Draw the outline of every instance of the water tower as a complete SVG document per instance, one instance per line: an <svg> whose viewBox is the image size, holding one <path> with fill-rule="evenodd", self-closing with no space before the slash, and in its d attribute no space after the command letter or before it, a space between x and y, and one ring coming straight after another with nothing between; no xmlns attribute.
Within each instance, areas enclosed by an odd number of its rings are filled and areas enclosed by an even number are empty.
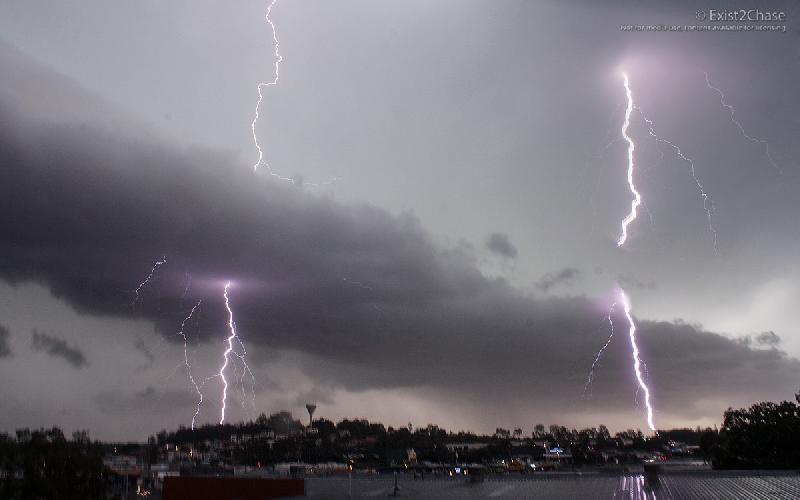
<svg viewBox="0 0 800 500"><path fill-rule="evenodd" d="M309 403L305 405L309 415L309 426L310 428L313 422L313 414L316 409L316 405L317 404Z"/></svg>

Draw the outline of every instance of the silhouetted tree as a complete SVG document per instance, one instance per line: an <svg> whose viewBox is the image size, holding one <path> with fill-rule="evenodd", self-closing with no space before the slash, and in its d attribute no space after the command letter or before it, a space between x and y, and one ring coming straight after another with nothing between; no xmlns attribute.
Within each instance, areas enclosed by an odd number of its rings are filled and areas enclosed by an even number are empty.
<svg viewBox="0 0 800 500"><path fill-rule="evenodd" d="M705 443L711 450L714 467L723 468L795 468L800 466L800 406L794 402L785 401L780 403L764 402L756 404L747 409L728 409L724 414L723 426L720 430L717 443Z"/></svg>
<svg viewBox="0 0 800 500"><path fill-rule="evenodd" d="M67 440L59 428L32 430L26 429L17 431L16 439L0 434L0 469L3 473L0 477L0 498L37 499L105 499L104 468L102 460L103 450L101 445L91 442L86 432L75 432L72 440Z"/></svg>

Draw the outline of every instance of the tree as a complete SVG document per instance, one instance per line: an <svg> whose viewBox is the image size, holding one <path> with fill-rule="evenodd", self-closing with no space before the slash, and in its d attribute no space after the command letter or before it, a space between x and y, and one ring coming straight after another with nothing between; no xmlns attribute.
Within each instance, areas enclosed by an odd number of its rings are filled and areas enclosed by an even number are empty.
<svg viewBox="0 0 800 500"><path fill-rule="evenodd" d="M707 438L706 447L710 449L714 466L721 468L795 468L800 466L800 406L794 402L785 401L780 403L764 402L756 404L747 409L728 409L724 414L723 425L719 433L718 443L713 443Z"/></svg>
<svg viewBox="0 0 800 500"><path fill-rule="evenodd" d="M73 440L67 440L61 430L55 427L51 429L30 430L26 429L18 431L16 440L5 435L0 436L0 468L4 473L0 478L0 498L32 498L64 499L71 498L98 499L105 498L105 487L103 477L104 467L102 462L103 450L99 444L91 442L85 432L74 433Z"/></svg>

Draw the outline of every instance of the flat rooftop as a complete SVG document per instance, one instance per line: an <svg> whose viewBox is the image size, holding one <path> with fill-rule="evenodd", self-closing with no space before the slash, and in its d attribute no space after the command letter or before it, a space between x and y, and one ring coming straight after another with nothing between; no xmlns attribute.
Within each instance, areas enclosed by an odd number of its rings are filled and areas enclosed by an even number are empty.
<svg viewBox="0 0 800 500"><path fill-rule="evenodd" d="M780 500L800 498L800 473L796 471L703 471L699 472L667 472L659 474L657 484L648 484L642 475L577 474L488 476L483 483L469 484L465 478L415 480L410 477L399 477L399 498L466 499L498 498L503 499L604 499L627 500L678 499L727 500L739 498ZM367 498L387 498L393 493L394 479L391 475L381 475L374 478L306 478L307 497L332 499Z"/></svg>

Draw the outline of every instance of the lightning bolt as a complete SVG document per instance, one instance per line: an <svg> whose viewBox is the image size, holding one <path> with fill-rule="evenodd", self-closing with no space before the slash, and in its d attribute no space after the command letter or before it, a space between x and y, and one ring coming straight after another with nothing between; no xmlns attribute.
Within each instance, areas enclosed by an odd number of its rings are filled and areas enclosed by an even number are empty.
<svg viewBox="0 0 800 500"><path fill-rule="evenodd" d="M631 313L631 304L624 290L620 286L619 293L621 302L623 306L625 316L629 324L629 335L631 343L634 371L639 387L644 393L644 400L647 412L647 422L650 429L656 431L653 421L653 409L650 400L650 391L642 375L640 355L636 340L636 336L637 330L636 325Z"/></svg>
<svg viewBox="0 0 800 500"><path fill-rule="evenodd" d="M227 345L223 355L224 360L218 373L209 378L220 377L223 383L223 391L221 403L221 417L219 423L223 424L225 420L225 415L227 407L227 393L229 385L224 373L230 362L230 356L232 353L239 358L243 365L242 370L243 373L240 380L242 386L243 398L245 394L243 379L245 373L249 373L253 382L252 395L253 408L255 409L255 394L254 389L255 379L253 374L246 362L246 351L243 343L238 336L236 329L233 312L230 304L229 289L231 285L230 280L225 285L223 294L225 306L228 313L228 319L227 324L229 333L225 343ZM234 339L242 349L241 353L237 352L234 348Z"/></svg>
<svg viewBox="0 0 800 500"><path fill-rule="evenodd" d="M722 90L711 84L709 73L705 71L703 71L707 87L717 93L720 98L720 104L729 111L731 120L736 126L745 138L752 142L762 144L765 150L765 154L769 162L779 173L783 173L782 169L778 165L771 156L769 144L766 140L754 137L748 134L740 122L735 117L736 112L735 108L726 101L726 97Z"/></svg>
<svg viewBox="0 0 800 500"><path fill-rule="evenodd" d="M639 106L634 107L639 113L643 120L647 123L649 135L658 143L670 146L677 156L688 164L690 173L702 200L704 210L706 214L708 230L712 234L713 240L713 245L715 252L718 250L718 234L713 223L713 201L697 175L695 165L693 159L684 155L680 147L668 140L661 138L655 133L653 121L647 117Z"/></svg>
<svg viewBox="0 0 800 500"><path fill-rule="evenodd" d="M613 302L608 311L607 320L610 328L610 332L605 343L596 354L596 355L590 369L584 389L584 398L593 381L595 368L596 368L603 353L611 343L614 335L614 325L612 315L617 303Z"/></svg>
<svg viewBox="0 0 800 500"><path fill-rule="evenodd" d="M641 196L637 190L633 181L635 144L628 132L631 114L635 106L627 74L623 72L624 87L626 92L627 104L624 122L621 128L621 135L628 144L627 153L627 179L630 190L633 194L630 213L624 218L621 224L622 232L616 246L620 247L627 241L627 226L636 219L638 206L642 203ZM653 422L653 410L650 400L650 391L642 375L641 363L636 337L637 328L631 313L631 305L628 297L623 289L619 286L619 300L622 304L625 316L629 324L629 330L634 370L639 387L644 392L647 411L647 422L650 429L656 431ZM609 321L612 316L609 312Z"/></svg>
<svg viewBox="0 0 800 500"><path fill-rule="evenodd" d="M201 306L202 300L199 300L194 306L186 318L182 322L179 330L176 335L182 336L184 343L184 361L188 378L195 390L198 396L198 400L195 413L192 418L191 425L191 429L194 430L196 418L199 414L203 400L203 394L201 390L205 383L208 379L204 380L199 386L192 373L192 368L188 356L188 339L185 332L185 325L192 317L197 309Z"/></svg>
<svg viewBox="0 0 800 500"><path fill-rule="evenodd" d="M627 173L627 179L630 191L633 195L633 199L631 203L631 209L628 215L622 220L621 227L621 234L617 242L617 246L620 247L627 241L628 233L627 226L637 218L637 209L642 200L640 195L635 186L633 178L634 170L634 154L635 146L633 140L628 134L628 129L630 125L630 117L634 107L633 98L627 74L623 73L624 84L627 100L627 104L624 121L621 130L621 135L628 144L627 153L628 164Z"/></svg>
<svg viewBox="0 0 800 500"><path fill-rule="evenodd" d="M648 370L647 365L643 360L642 362L643 377L646 382L649 381L649 374ZM641 391L640 387L637 384L636 390L634 396L634 404L638 409L639 405L639 395Z"/></svg>
<svg viewBox="0 0 800 500"><path fill-rule="evenodd" d="M254 144L258 153L258 157L253 167L254 172L258 171L259 167L263 165L271 176L281 181L288 182L294 185L300 184L300 179L285 176L275 171L265 159L263 151L259 142L256 130L257 123L260 117L260 108L264 95L264 88L277 85L280 78L280 63L284 60L280 52L280 46L275 25L271 18L272 10L278 0L272 0L267 9L265 19L271 30L275 61L274 66L274 77L271 81L261 82L257 83L257 91L258 97L255 108L254 117L251 123L251 130ZM339 177L334 177L327 181L319 183L307 183L313 187L318 187L326 185L330 185L338 181Z"/></svg>
<svg viewBox="0 0 800 500"><path fill-rule="evenodd" d="M257 88L258 98L255 109L255 114L251 126L254 144L258 152L258 158L256 162L253 166L254 171L258 170L259 166L264 165L270 174L280 180L295 183L295 178L282 176L273 170L269 164L264 159L264 155L259 143L256 131L256 127L259 117L260 106L263 100L263 88L277 85L280 77L280 63L284 60L279 50L279 43L275 26L270 17L272 9L278 0L272 0L267 9L265 18L271 29L274 47L275 63L274 77L272 81L258 83Z"/></svg>
<svg viewBox="0 0 800 500"><path fill-rule="evenodd" d="M135 296L131 306L135 306L141 299L140 293L145 286L152 280L154 276L156 271L159 267L167 262L166 256L163 256L162 259L155 262L146 278L138 285L134 292Z"/></svg>

